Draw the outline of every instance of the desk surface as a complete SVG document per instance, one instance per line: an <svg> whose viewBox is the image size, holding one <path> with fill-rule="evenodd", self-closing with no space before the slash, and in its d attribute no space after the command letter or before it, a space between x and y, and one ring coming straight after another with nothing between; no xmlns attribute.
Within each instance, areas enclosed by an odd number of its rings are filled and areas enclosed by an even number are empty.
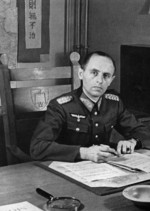
<svg viewBox="0 0 150 211"><path fill-rule="evenodd" d="M41 168L36 166L34 162L29 162L31 163L26 163L8 166L0 168L0 205L3 205L11 203L15 203L23 201L28 201L37 206L41 208L47 200L41 196L36 193L35 188L39 187L45 190L55 196L73 196L79 199L85 206L83 210L86 211L138 211L143 209L135 206L134 204L123 197L121 192L109 195L103 196L99 196L71 182L63 178Z"/></svg>

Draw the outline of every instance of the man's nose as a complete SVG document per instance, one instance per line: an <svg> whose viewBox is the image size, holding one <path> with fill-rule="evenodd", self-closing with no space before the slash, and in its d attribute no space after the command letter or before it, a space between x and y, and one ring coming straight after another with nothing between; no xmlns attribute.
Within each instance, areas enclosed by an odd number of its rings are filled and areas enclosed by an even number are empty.
<svg viewBox="0 0 150 211"><path fill-rule="evenodd" d="M103 83L103 74L99 73L101 74L98 74L97 79L98 84L99 83Z"/></svg>

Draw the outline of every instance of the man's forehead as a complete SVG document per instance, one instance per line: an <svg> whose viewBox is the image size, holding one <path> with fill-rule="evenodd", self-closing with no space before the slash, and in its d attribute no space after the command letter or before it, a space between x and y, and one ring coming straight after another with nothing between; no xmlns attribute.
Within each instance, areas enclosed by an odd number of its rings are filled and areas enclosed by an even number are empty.
<svg viewBox="0 0 150 211"><path fill-rule="evenodd" d="M88 62L86 66L87 68L90 67L95 69L99 69L103 68L107 69L114 70L114 66L112 60L109 58L104 56L100 56L100 55L95 54L93 55L92 55Z"/></svg>

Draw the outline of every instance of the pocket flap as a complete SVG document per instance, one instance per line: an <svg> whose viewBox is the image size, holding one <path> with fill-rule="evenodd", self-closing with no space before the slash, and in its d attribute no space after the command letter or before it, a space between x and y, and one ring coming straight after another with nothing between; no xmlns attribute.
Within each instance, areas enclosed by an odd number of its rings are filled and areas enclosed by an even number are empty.
<svg viewBox="0 0 150 211"><path fill-rule="evenodd" d="M79 122L75 122L69 121L67 126L68 128L68 130L72 130L78 132L86 132L84 133L88 132L88 125L80 122L78 123Z"/></svg>

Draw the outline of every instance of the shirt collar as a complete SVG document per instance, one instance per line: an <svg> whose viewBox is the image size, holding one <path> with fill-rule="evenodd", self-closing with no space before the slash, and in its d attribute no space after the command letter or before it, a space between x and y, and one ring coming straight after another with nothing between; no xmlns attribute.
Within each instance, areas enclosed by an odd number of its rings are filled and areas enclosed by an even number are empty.
<svg viewBox="0 0 150 211"><path fill-rule="evenodd" d="M84 88L84 86L82 92L83 90L83 92L92 102L97 103L99 99L99 98L96 99L91 97L91 95L90 97L88 93Z"/></svg>
<svg viewBox="0 0 150 211"><path fill-rule="evenodd" d="M80 97L81 102L84 104L87 109L91 112L96 102L93 102L83 91ZM98 107L98 111L100 108L101 102L101 98L100 97L97 103Z"/></svg>

